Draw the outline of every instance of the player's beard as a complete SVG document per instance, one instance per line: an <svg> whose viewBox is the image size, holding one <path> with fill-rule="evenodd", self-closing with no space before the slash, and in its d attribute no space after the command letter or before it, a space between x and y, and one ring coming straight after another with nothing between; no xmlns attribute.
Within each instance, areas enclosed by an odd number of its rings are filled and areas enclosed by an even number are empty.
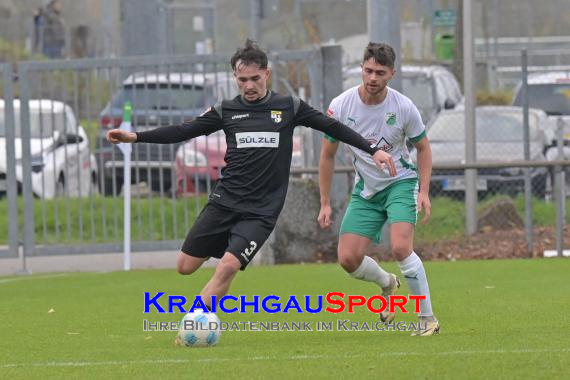
<svg viewBox="0 0 570 380"><path fill-rule="evenodd" d="M386 84L382 85L383 84L377 84L373 87L370 87L370 84L366 84L364 87L365 91L371 96L375 97L380 95L384 90L386 86Z"/></svg>

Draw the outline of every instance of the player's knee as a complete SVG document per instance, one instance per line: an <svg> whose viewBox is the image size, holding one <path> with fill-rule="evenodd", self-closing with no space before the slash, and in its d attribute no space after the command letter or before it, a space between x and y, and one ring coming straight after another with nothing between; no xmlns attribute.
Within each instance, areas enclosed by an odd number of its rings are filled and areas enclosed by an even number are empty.
<svg viewBox="0 0 570 380"><path fill-rule="evenodd" d="M338 257L338 261L342 268L346 271L350 273L355 271L360 265L364 256L357 253L359 252L355 252L341 251L339 249Z"/></svg>
<svg viewBox="0 0 570 380"><path fill-rule="evenodd" d="M409 244L405 243L393 243L391 248L392 252L396 259L400 261L403 260L408 257L411 253L413 249L412 248Z"/></svg>
<svg viewBox="0 0 570 380"><path fill-rule="evenodd" d="M179 274L185 275L189 275L195 272L201 265L203 262L182 252L180 252L177 261L177 270Z"/></svg>
<svg viewBox="0 0 570 380"><path fill-rule="evenodd" d="M177 270L179 274L184 275L189 275L193 273L198 269L184 263L182 263L178 262L177 266Z"/></svg>

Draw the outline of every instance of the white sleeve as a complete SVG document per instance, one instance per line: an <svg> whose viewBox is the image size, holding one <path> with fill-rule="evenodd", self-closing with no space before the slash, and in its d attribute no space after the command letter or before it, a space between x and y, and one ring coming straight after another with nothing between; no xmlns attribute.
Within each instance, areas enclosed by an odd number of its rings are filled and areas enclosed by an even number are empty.
<svg viewBox="0 0 570 380"><path fill-rule="evenodd" d="M342 122L341 117L341 108L340 104L339 97L335 97L331 102L326 112L327 116L335 119ZM324 134L324 138L334 143L339 141L336 139L326 134Z"/></svg>
<svg viewBox="0 0 570 380"><path fill-rule="evenodd" d="M326 112L326 115L337 120L342 122L340 112L341 114L341 109L340 104L339 97L335 97L331 102Z"/></svg>
<svg viewBox="0 0 570 380"><path fill-rule="evenodd" d="M405 121L404 130L406 136L410 141L414 143L420 140L425 134L425 127L421 118L419 111L415 105L410 101L408 111L409 109L407 120Z"/></svg>

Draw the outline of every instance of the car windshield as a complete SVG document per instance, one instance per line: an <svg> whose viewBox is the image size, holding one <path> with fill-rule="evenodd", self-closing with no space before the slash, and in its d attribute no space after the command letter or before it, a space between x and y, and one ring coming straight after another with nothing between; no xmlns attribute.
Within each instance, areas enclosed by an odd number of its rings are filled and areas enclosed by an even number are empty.
<svg viewBox="0 0 570 380"><path fill-rule="evenodd" d="M61 112L53 112L45 111L41 113L37 110L30 110L30 134L32 138L43 138L52 137L54 130L63 130L65 121L64 114ZM21 133L20 116L17 108L14 116L15 137L21 137ZM0 107L0 136L6 136L5 112Z"/></svg>
<svg viewBox="0 0 570 380"><path fill-rule="evenodd" d="M570 83L556 83L552 84L544 84L528 85L528 91L529 105L530 107L544 110L548 115L570 115ZM519 91L516 98L513 105L522 106L522 91Z"/></svg>
<svg viewBox="0 0 570 380"><path fill-rule="evenodd" d="M476 120L476 138L478 142L502 142L523 141L523 119L522 112L477 111ZM465 126L464 122L465 115L461 112L444 112L439 115L431 126L427 133L431 142L465 142ZM538 121L536 116L530 115L529 119L530 135L531 140L536 139L537 135L537 125Z"/></svg>
<svg viewBox="0 0 570 380"><path fill-rule="evenodd" d="M435 107L432 84L428 77L424 75L404 75L402 78L402 83L403 93L411 99L418 108L423 109L430 109Z"/></svg>
<svg viewBox="0 0 570 380"><path fill-rule="evenodd" d="M197 108L202 108L205 104L203 87L190 85L183 86L176 84L163 84L149 83L147 84L125 85L122 91L118 93L114 96L112 104L113 108L121 108L126 101L131 102L133 110L185 110Z"/></svg>

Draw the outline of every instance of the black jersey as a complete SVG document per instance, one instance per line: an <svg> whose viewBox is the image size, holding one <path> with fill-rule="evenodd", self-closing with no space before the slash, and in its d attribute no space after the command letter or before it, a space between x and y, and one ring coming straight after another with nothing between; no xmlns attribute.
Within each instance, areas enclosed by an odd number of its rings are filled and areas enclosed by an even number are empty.
<svg viewBox="0 0 570 380"><path fill-rule="evenodd" d="M222 169L222 177L210 195L210 200L222 206L261 215L276 216L280 213L284 203L288 186L293 145L293 132L295 127L301 125L319 130L337 139L373 154L378 148L372 148L365 139L348 127L316 110L297 98L270 92L263 99L254 103L245 102L241 95L231 100L226 100L210 109L196 119L178 126L163 127L150 131L137 133L137 142L166 143L180 142L200 135L209 134L221 129L225 131L227 148L225 156L226 167Z"/></svg>

